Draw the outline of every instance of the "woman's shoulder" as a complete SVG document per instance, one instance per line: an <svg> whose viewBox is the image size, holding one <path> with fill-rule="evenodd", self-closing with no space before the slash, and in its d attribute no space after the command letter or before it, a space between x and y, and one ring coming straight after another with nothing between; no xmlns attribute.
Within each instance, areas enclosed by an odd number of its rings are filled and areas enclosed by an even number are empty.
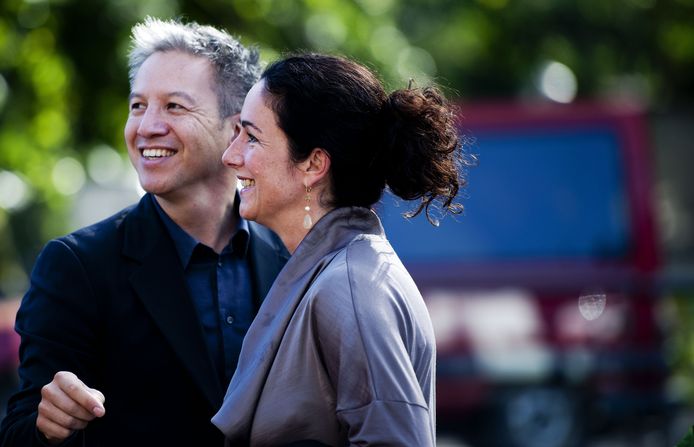
<svg viewBox="0 0 694 447"><path fill-rule="evenodd" d="M362 318L371 318L376 315L383 315L384 307L400 307L403 302L413 298L421 300L421 295L409 274L386 239L380 236L368 235L361 235L337 253L329 264L317 278L312 287L311 300L316 301L316 311L332 313L337 306Z"/></svg>
<svg viewBox="0 0 694 447"><path fill-rule="evenodd" d="M393 248L385 237L378 235L363 235L355 240L345 248L345 269L352 283L356 286L371 284L375 286L391 282L399 282L410 277Z"/></svg>
<svg viewBox="0 0 694 447"><path fill-rule="evenodd" d="M361 234L350 242L344 249L345 256L350 268L366 266L371 266L387 260L392 262L395 259L399 261L397 255L387 239L383 235L373 234Z"/></svg>
<svg viewBox="0 0 694 447"><path fill-rule="evenodd" d="M337 252L333 254L333 258L329 264L316 279L316 284L322 287L332 288L337 283L357 284L370 283L385 279L385 277L379 277L378 273L384 273L384 268L388 271L393 269L404 270L402 264L388 241L380 235L361 234Z"/></svg>

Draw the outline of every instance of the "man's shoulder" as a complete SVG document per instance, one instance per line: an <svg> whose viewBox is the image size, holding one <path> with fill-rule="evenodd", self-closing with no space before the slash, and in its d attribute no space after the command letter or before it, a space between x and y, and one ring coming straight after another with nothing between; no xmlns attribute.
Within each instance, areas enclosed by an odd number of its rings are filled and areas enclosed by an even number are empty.
<svg viewBox="0 0 694 447"><path fill-rule="evenodd" d="M76 230L68 234L56 239L70 246L76 247L80 246L85 247L97 246L115 241L121 237L125 223L129 218L143 214L143 200L124 208L98 222Z"/></svg>
<svg viewBox="0 0 694 447"><path fill-rule="evenodd" d="M79 272L85 270L110 272L113 265L120 257L115 254L122 252L123 230L122 232L123 223L138 205L132 205L106 218L101 221L75 231L66 235L48 241L39 254L32 270L32 284L44 284L47 278L56 278L56 275L68 278L71 272Z"/></svg>

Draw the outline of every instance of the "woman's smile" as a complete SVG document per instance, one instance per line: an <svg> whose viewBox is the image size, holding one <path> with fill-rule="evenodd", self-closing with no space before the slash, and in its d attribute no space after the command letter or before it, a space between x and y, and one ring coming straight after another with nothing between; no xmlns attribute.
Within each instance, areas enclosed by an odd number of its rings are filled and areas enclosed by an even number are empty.
<svg viewBox="0 0 694 447"><path fill-rule="evenodd" d="M247 178L238 177L238 179L241 185L242 189L242 191L254 186L255 186L255 180Z"/></svg>

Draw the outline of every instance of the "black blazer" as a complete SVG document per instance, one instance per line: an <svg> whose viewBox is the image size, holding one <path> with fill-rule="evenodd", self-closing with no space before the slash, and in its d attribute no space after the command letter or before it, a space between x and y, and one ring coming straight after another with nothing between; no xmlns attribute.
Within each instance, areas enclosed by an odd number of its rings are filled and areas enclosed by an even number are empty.
<svg viewBox="0 0 694 447"><path fill-rule="evenodd" d="M72 371L89 386L101 390L106 397L106 416L91 423L65 446L154 446L161 445L222 446L224 437L209 421L221 404L227 384L221 383L207 348L194 305L187 292L183 269L173 243L155 208L149 194L138 203L99 223L48 243L38 257L31 276L31 286L24 298L17 316L16 329L21 336L19 377L20 389L9 401L7 414L0 429L0 446L23 446L42 445L35 426L41 387L50 382L58 370ZM288 256L278 237L268 230L251 222L249 248L254 297L259 305Z"/></svg>

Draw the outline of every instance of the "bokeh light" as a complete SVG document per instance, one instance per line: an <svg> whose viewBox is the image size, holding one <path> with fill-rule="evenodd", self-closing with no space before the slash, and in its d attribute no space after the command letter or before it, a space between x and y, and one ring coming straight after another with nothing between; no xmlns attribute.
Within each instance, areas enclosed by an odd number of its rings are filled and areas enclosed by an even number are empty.
<svg viewBox="0 0 694 447"><path fill-rule="evenodd" d="M549 99L561 103L569 103L573 101L577 93L577 81L575 75L569 67L557 61L551 61L544 64L540 71L538 78L538 88L543 95Z"/></svg>
<svg viewBox="0 0 694 447"><path fill-rule="evenodd" d="M357 0L357 2L368 15L377 16L385 13L391 10L396 0Z"/></svg>
<svg viewBox="0 0 694 447"><path fill-rule="evenodd" d="M308 41L316 48L324 50L331 50L337 48L343 44L347 36L347 30L341 18L336 15L328 13L319 13L311 16L306 20L305 27L305 34Z"/></svg>
<svg viewBox="0 0 694 447"><path fill-rule="evenodd" d="M578 305L581 315L587 320L591 321L596 319L602 315L606 305L606 293L599 291L595 291L581 295L578 300Z"/></svg>
<svg viewBox="0 0 694 447"><path fill-rule="evenodd" d="M370 50L373 56L379 61L385 64L396 65L399 53L402 49L408 46L407 39L398 28L389 24L378 27L373 32L370 41Z"/></svg>
<svg viewBox="0 0 694 447"><path fill-rule="evenodd" d="M13 172L10 171L0 170L0 207L9 211L15 211L20 210L26 206L31 198L31 189L23 179Z"/></svg>
<svg viewBox="0 0 694 447"><path fill-rule="evenodd" d="M101 185L110 185L119 182L122 177L124 169L123 164L123 160L116 150L107 145L98 145L91 150L87 158L87 171L91 179L95 182Z"/></svg>
<svg viewBox="0 0 694 447"><path fill-rule="evenodd" d="M436 64L429 52L421 48L413 47L406 47L398 54L398 74L404 79L414 79L418 83L423 84L428 83L429 80L436 75Z"/></svg>
<svg viewBox="0 0 694 447"><path fill-rule="evenodd" d="M55 164L51 174L51 179L56 190L63 195L72 195L78 192L85 184L86 176L82 164L77 160L71 157L64 157Z"/></svg>

